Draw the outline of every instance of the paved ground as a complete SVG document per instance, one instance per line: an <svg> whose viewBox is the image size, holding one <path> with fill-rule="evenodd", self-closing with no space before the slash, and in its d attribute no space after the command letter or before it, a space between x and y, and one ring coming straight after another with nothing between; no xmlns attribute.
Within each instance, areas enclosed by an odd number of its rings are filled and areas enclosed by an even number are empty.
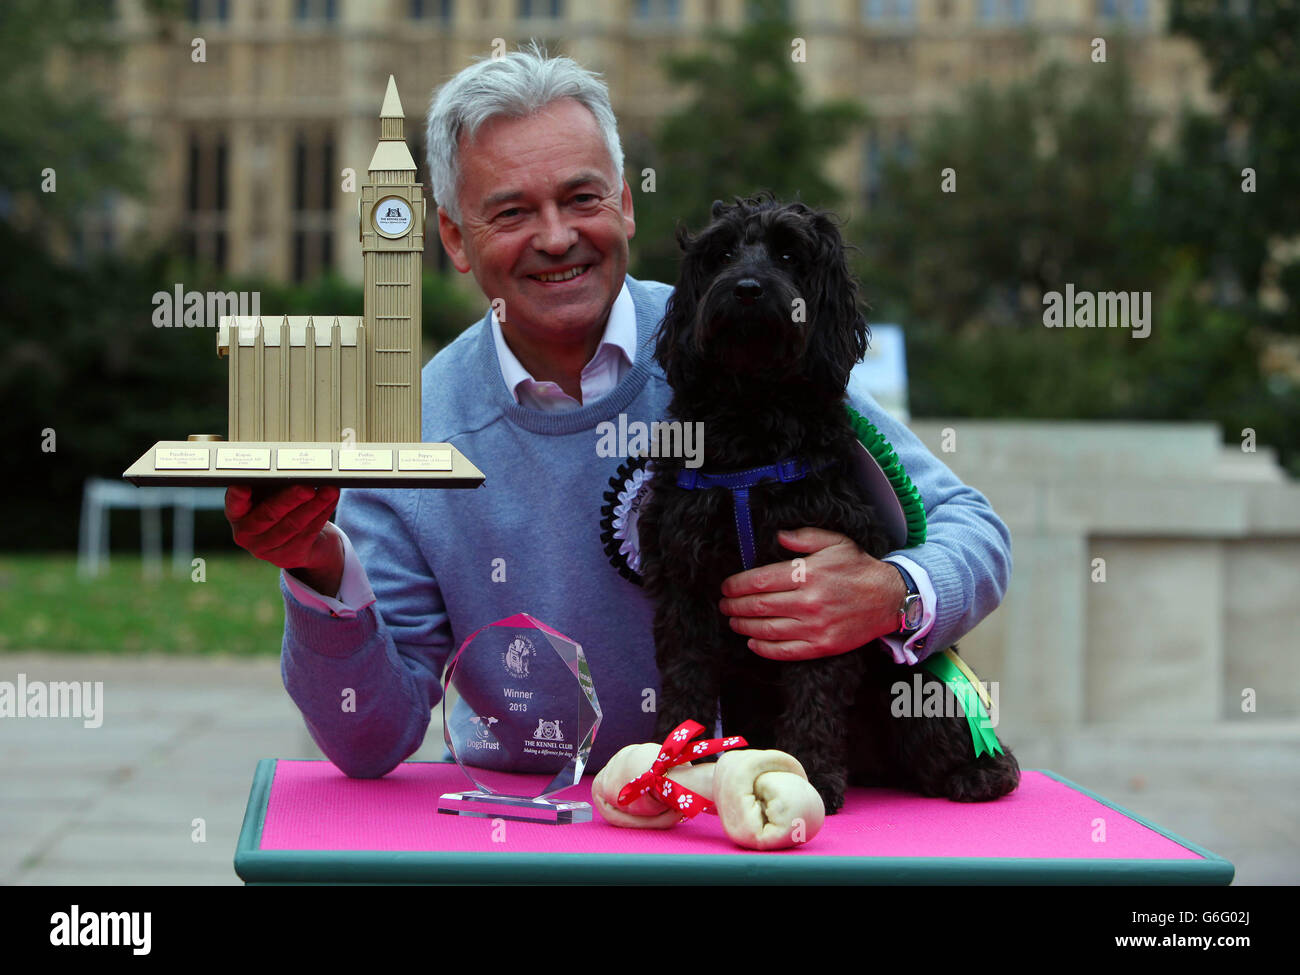
<svg viewBox="0 0 1300 975"><path fill-rule="evenodd" d="M89 730L78 719L0 718L0 884L159 885L239 884L231 864L255 765L262 757L321 758L280 681L278 662L0 654L0 679L104 681L104 723ZM1199 735L1104 730L1058 740L1044 735L1032 742L1010 740L1025 767L1048 767L1236 863L1238 884L1300 883L1300 729L1291 726L1220 728ZM440 741L425 745L414 758L436 760L442 754ZM204 840L197 842L195 820L203 820Z"/></svg>

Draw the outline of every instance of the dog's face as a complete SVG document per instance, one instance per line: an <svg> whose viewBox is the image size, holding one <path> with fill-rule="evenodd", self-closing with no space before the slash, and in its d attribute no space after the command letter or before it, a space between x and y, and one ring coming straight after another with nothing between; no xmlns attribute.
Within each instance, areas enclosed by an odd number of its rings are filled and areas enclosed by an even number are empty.
<svg viewBox="0 0 1300 975"><path fill-rule="evenodd" d="M833 219L800 203L783 204L766 199L713 203L713 222L696 236L679 229L677 239L684 252L679 281L667 308L655 354L673 388L727 376L776 382L798 382L837 400L842 395L852 366L864 356L870 332L857 304L857 283L847 266L844 244Z"/></svg>

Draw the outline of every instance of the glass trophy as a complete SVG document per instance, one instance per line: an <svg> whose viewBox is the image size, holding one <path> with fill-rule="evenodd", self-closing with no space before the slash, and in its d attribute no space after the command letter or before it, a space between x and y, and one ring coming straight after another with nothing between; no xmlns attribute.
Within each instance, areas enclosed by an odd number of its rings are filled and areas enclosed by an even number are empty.
<svg viewBox="0 0 1300 975"><path fill-rule="evenodd" d="M444 675L443 718L445 745L475 789L441 795L438 812L557 824L591 821L590 803L551 798L556 794L578 783L586 765L602 716L582 646L530 615L518 614L483 627L470 636L448 663Z"/></svg>

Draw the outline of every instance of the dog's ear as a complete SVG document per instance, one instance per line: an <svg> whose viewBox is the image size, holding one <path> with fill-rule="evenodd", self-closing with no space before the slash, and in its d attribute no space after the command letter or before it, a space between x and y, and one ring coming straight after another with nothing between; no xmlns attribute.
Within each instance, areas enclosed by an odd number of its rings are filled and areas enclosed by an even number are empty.
<svg viewBox="0 0 1300 975"><path fill-rule="evenodd" d="M690 364L694 361L692 346L694 335L694 315L704 286L699 268L699 259L692 254L697 238L689 233L684 226L678 225L677 240L683 252L678 279L673 293L668 299L664 316L657 334L654 355L664 372L667 380L674 389L682 388L694 371Z"/></svg>
<svg viewBox="0 0 1300 975"><path fill-rule="evenodd" d="M815 238L816 258L812 275L813 293L808 300L813 321L809 347L810 363L809 371L817 386L838 397L843 393L853 366L863 358L868 348L870 331L859 302L859 283L849 267L847 252L838 226L831 216L823 212L814 212L810 220Z"/></svg>
<svg viewBox="0 0 1300 975"><path fill-rule="evenodd" d="M659 329L654 352L655 358L660 365L670 386L674 389L683 389L694 371L690 364L693 360L691 345L693 340L694 312L696 301L686 280L688 274L683 274L667 303L664 316Z"/></svg>
<svg viewBox="0 0 1300 975"><path fill-rule="evenodd" d="M684 253L688 251L694 240L693 236L685 225L679 222L676 227L674 236L680 250Z"/></svg>

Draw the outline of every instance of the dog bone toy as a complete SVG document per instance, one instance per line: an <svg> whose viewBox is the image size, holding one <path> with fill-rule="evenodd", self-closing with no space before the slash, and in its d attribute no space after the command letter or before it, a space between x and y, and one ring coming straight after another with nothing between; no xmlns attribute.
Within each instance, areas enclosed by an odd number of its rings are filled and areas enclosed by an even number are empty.
<svg viewBox="0 0 1300 975"><path fill-rule="evenodd" d="M825 818L825 807L820 795L810 783L802 766L793 756L781 751L744 749L723 754L716 763L713 780L714 800L725 831L739 846L759 850L780 849L806 842L819 833Z"/></svg>
<svg viewBox="0 0 1300 975"><path fill-rule="evenodd" d="M780 751L744 749L724 752L714 765L679 764L686 759L677 757L686 738L704 729L691 721L678 728L663 747L650 743L626 746L607 763L593 782L593 801L603 818L614 826L664 829L714 806L729 837L741 847L758 850L780 849L800 844L814 837L824 823L825 811L821 797L808 781L804 769L794 757ZM707 743L716 746L700 753L711 753L743 743L743 738ZM675 751L669 747L676 737L681 739Z"/></svg>

